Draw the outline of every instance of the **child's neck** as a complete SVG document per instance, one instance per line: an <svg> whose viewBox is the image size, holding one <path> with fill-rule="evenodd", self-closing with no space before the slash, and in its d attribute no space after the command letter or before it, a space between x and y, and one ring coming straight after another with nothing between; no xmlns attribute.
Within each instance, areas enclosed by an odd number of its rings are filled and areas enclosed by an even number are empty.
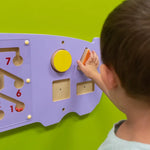
<svg viewBox="0 0 150 150"><path fill-rule="evenodd" d="M129 98L125 99L126 102L127 100L127 108L125 108L125 113L127 117L127 120L121 125L116 134L119 137L126 140L131 141L142 142L140 143L150 144L150 103L143 102L143 100L137 100Z"/></svg>

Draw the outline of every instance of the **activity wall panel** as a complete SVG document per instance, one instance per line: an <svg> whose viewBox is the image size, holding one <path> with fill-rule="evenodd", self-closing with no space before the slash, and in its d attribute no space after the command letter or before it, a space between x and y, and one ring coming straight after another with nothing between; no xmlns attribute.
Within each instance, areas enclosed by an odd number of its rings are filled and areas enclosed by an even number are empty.
<svg viewBox="0 0 150 150"><path fill-rule="evenodd" d="M31 34L0 34L0 126L0 132L4 131L31 123L38 122L42 123L45 127L59 122L64 116L70 112L75 112L80 115L83 115L91 112L96 106L99 103L102 92L93 81L87 78L82 72L77 69L77 65L76 61L81 58L83 51L88 48L96 51L100 58L100 42L99 38L94 38L92 42L88 42L83 40L66 37L58 36L47 35Z"/></svg>

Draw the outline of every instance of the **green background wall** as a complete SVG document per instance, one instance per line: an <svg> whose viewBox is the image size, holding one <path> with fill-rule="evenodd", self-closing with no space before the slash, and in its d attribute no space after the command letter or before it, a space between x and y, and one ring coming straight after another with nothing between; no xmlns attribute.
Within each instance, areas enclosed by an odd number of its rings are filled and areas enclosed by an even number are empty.
<svg viewBox="0 0 150 150"><path fill-rule="evenodd" d="M44 0L40 1L36 0L3 0L0 4L0 33L26 33L45 34L65 36L91 41L95 37L99 37L101 29L105 19L110 11L116 6L123 1L121 0L53 0ZM39 123L32 124L27 126L0 133L0 149L5 150L26 150L26 149L30 150L34 149L39 150L43 149L46 150L60 150L58 149L67 150L96 150L106 137L108 132L112 128L113 124L121 119L124 119L125 117L121 112L117 110L115 106L109 101L105 95L103 95L100 102L97 106L92 113L84 116L79 116L75 113L71 113L64 117L60 123L45 128Z"/></svg>

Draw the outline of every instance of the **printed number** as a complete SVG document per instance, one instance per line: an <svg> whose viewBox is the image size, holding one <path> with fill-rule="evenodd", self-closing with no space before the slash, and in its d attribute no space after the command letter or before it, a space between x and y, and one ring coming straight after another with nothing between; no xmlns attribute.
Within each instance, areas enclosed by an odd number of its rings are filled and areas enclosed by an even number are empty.
<svg viewBox="0 0 150 150"><path fill-rule="evenodd" d="M11 112L13 112L13 106L11 104L10 109L11 107Z"/></svg>
<svg viewBox="0 0 150 150"><path fill-rule="evenodd" d="M16 94L17 97L20 97L22 93L21 93L19 89Z"/></svg>
<svg viewBox="0 0 150 150"><path fill-rule="evenodd" d="M10 61L11 57L7 57L4 59L7 59L7 61L6 65L8 65Z"/></svg>

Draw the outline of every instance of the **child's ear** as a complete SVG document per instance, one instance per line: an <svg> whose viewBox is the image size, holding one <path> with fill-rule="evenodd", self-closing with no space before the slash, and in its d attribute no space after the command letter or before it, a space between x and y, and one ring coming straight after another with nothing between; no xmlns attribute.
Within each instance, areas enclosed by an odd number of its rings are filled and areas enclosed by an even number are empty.
<svg viewBox="0 0 150 150"><path fill-rule="evenodd" d="M101 77L107 89L110 90L116 87L117 87L118 83L117 82L116 75L113 69L108 67L104 64L103 63L100 67L100 69Z"/></svg>

